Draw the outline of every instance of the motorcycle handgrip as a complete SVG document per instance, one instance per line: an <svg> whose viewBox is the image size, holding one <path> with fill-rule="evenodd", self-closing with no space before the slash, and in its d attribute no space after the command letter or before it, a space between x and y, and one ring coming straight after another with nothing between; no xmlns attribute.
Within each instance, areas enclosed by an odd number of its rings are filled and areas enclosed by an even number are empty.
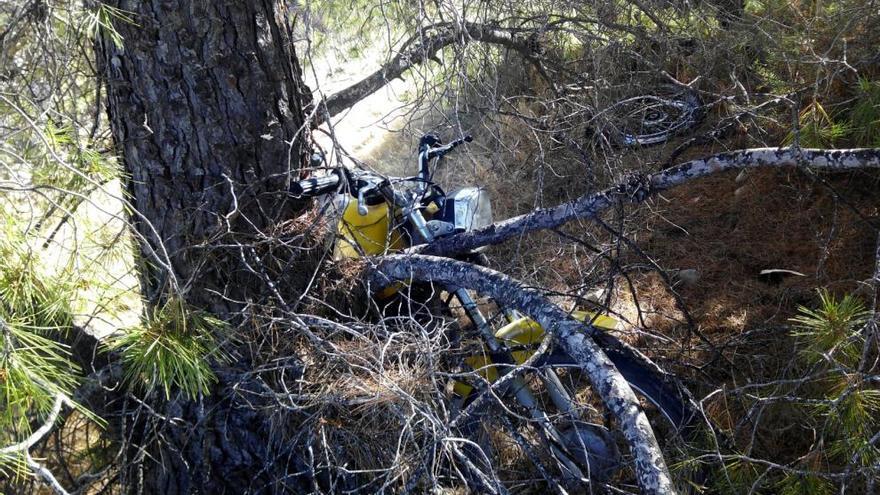
<svg viewBox="0 0 880 495"><path fill-rule="evenodd" d="M467 142L471 142L474 138L470 135L466 135L459 139L453 141L446 145L435 148L428 151L428 158L441 157L448 153L458 146Z"/></svg>
<svg viewBox="0 0 880 495"><path fill-rule="evenodd" d="M298 197L309 197L318 196L332 192L336 190L339 184L340 176L336 172L332 174L320 177L311 178L292 183L289 190L292 195Z"/></svg>

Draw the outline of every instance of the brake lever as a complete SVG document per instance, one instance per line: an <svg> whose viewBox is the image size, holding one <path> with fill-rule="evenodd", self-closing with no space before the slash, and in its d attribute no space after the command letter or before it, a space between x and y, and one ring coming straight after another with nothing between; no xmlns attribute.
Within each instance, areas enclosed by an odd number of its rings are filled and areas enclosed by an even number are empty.
<svg viewBox="0 0 880 495"><path fill-rule="evenodd" d="M366 216L368 213L368 209L365 203L365 196L368 191L376 187L374 186L362 187L358 192L358 199L357 211L360 216Z"/></svg>
<svg viewBox="0 0 880 495"><path fill-rule="evenodd" d="M446 145L431 149L427 149L428 157L429 159L434 158L441 158L445 155L453 150L462 144L472 142L474 138L470 135L465 135L463 137L453 141Z"/></svg>

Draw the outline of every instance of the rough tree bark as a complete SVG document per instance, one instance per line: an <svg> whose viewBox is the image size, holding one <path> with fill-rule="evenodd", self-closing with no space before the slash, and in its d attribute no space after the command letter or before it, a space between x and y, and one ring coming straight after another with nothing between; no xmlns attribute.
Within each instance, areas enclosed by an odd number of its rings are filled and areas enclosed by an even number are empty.
<svg viewBox="0 0 880 495"><path fill-rule="evenodd" d="M140 237L142 291L148 306L157 306L170 297L181 297L190 305L228 319L264 290L263 282L245 266L243 247L261 239L263 231L282 219L293 217L302 205L289 202L286 193L291 178L296 179L310 152L304 107L311 102L310 92L302 81L283 0L193 2L178 0L113 0L106 3L129 14L132 21L115 18L113 25L125 41L118 47L107 34L97 42L98 59L106 83L110 125L122 159L132 206L131 220ZM297 455L281 445L265 415L236 401L232 386L241 387L236 376L218 372L220 383L211 396L197 402L178 399L141 408L140 420L129 416L121 431L144 472L124 481L130 488L148 493L266 493L298 491ZM142 446L149 448L148 456L137 450Z"/></svg>
<svg viewBox="0 0 880 495"><path fill-rule="evenodd" d="M292 177L295 181L310 151L303 108L312 102L293 49L284 0L199 2L115 0L107 3L131 14L131 23L117 18L113 24L125 41L118 47L106 35L99 43L99 56L108 90L108 110L112 130L122 158L132 205L138 214L132 216L133 225L147 242L140 245L146 266L141 267L143 292L155 304L170 288L193 305L223 316L236 310L245 299L252 279L238 265L238 254L216 246L234 236L254 237L281 218L290 218L298 205L289 203L284 193Z"/></svg>

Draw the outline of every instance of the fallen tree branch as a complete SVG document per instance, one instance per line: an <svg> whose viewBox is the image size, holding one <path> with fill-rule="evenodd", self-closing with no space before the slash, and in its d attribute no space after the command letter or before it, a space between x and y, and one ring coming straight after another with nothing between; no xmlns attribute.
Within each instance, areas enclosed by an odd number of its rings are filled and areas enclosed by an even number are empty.
<svg viewBox="0 0 880 495"><path fill-rule="evenodd" d="M635 462L635 470L642 492L648 494L665 494L674 493L673 485L664 459L647 417L638 405L638 400L629 384L602 350L590 336L599 333L594 327L571 317L569 313L550 302L536 289L526 287L510 277L487 268L451 259L416 255L394 255L380 258L371 277L371 284L382 286L401 280L431 281L450 286L467 288L488 296L511 308L519 310L535 320L555 339L564 351L582 367L610 412L614 416L630 446Z"/></svg>
<svg viewBox="0 0 880 495"><path fill-rule="evenodd" d="M620 201L637 204L658 193L700 178L721 172L737 169L769 167L805 167L826 170L851 170L865 168L880 168L880 148L839 150L780 148L759 148L741 150L717 154L706 158L690 161L651 175L636 177L598 193L586 195L551 208L538 209L526 214L498 222L483 228L439 239L430 244L413 247L410 252L419 254L446 255L464 252L483 246L499 244L509 239L538 230L556 228L572 220L593 217Z"/></svg>
<svg viewBox="0 0 880 495"><path fill-rule="evenodd" d="M52 409L46 419L40 427L23 440L19 442L0 449L0 456L26 452L50 432L53 428L63 405L71 401L63 394L58 393L55 398Z"/></svg>
<svg viewBox="0 0 880 495"><path fill-rule="evenodd" d="M360 81L327 97L322 103L326 108L326 114L320 111L318 115L334 116L349 108L359 101L380 89L393 79L401 77L407 70L434 58L439 50L457 41L467 42L471 40L500 45L517 51L530 58L536 53L538 48L532 37L523 33L533 33L531 30L506 28L469 22L461 24L443 23L427 27L420 34L409 39L394 57L377 70ZM432 33L427 36L423 33Z"/></svg>
<svg viewBox="0 0 880 495"><path fill-rule="evenodd" d="M49 487L58 495L68 495L68 493L61 485L50 471L35 461L30 454L30 449L45 437L49 432L53 430L63 405L67 404L71 407L75 407L73 403L67 396L62 393L57 393L52 408L48 416L41 426L25 439L15 444L0 449L0 456L21 455L24 457L26 463L35 475Z"/></svg>

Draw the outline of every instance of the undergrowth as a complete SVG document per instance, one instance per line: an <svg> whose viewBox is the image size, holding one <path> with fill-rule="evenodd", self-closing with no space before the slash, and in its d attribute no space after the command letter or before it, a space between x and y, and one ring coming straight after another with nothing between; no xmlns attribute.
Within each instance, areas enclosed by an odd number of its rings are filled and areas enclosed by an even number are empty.
<svg viewBox="0 0 880 495"><path fill-rule="evenodd" d="M69 303L74 287L61 279L43 278L38 275L37 256L31 251L22 249L23 244L14 231L7 225L0 236L0 476L11 472L21 473L23 468L23 451L6 447L25 440L32 432L35 424L46 419L59 395L69 397L80 381L80 370L71 360L68 347L60 342L72 323L72 313Z"/></svg>
<svg viewBox="0 0 880 495"><path fill-rule="evenodd" d="M783 415L782 426L796 417L798 424L784 426L809 436L807 442L791 443L786 447L790 452L772 459L771 463L755 460L754 453L734 456L725 463L724 471L715 478L726 493L740 493L757 489L759 493L810 494L836 493L840 489L862 492L873 477L871 469L880 459L880 449L873 435L880 415L880 389L869 378L874 358L866 350L866 341L871 327L867 326L871 315L860 300L850 295L839 297L822 288L815 306L800 306L796 315L790 320L793 325L790 335L794 338L796 351L791 364L779 380L755 384L751 412L764 416L763 422L775 422L769 415ZM782 402L785 408L769 408L761 405Z"/></svg>

